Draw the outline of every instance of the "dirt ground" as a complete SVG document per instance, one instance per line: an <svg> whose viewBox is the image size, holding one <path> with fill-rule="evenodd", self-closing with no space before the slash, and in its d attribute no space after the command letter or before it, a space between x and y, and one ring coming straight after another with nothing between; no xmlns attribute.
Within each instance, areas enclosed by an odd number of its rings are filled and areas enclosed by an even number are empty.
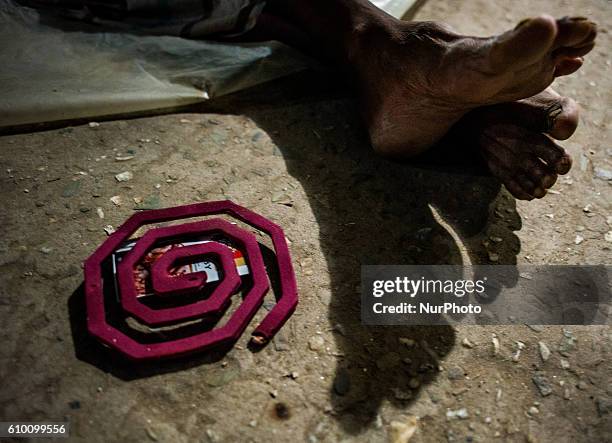
<svg viewBox="0 0 612 443"><path fill-rule="evenodd" d="M110 122L0 137L1 188L0 315L4 326L0 334L0 417L4 420L70 420L73 441L147 442L389 441L394 429L407 429L418 416L415 442L461 441L612 442L612 330L608 327L530 327L522 325L491 327L363 327L359 315L360 264L528 263L541 264L610 264L612 243L611 182L603 176L612 169L609 118L612 86L609 32L612 16L610 3L602 1L430 1L418 12L417 20L443 20L462 32L485 35L511 27L523 17L544 11L556 15L582 15L593 18L601 25L598 45L578 74L556 81L558 91L576 98L584 110L579 131L564 144L575 158L575 166L543 201L517 202L491 178L395 164L377 158L369 149L352 100L320 91L303 78L284 80L223 102L223 113L206 111ZM162 207L229 198L278 222L287 234L299 284L299 308L271 345L257 354L247 349L247 333L227 355L204 356L143 368L128 366L95 344L83 331L81 262L106 238L105 225L119 226L138 207ZM545 397L532 380L546 379L553 391ZM132 171L132 180L117 183L115 173ZM541 341L552 351L545 362L538 348ZM514 358L519 341L525 345L518 359ZM493 338L499 339L499 350L494 353ZM120 206L109 199L120 195Z"/></svg>

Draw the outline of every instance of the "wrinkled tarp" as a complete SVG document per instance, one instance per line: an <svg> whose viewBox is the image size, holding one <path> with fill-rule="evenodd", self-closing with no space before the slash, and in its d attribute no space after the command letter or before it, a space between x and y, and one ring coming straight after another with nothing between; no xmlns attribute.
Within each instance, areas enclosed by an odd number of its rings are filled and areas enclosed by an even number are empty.
<svg viewBox="0 0 612 443"><path fill-rule="evenodd" d="M75 119L91 119L98 117L175 107L196 103L233 92L305 69L313 62L296 51L278 42L247 44L228 44L184 39L179 37L138 35L126 32L100 31L99 27L43 15L36 10L20 6L11 0L0 0L0 123L0 127L6 127ZM393 15L399 18L412 7L416 0L370 0Z"/></svg>

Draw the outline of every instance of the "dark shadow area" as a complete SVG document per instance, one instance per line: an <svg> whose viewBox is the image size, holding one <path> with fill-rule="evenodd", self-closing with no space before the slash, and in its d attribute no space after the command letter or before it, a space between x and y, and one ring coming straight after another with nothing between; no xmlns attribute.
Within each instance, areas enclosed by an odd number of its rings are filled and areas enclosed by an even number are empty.
<svg viewBox="0 0 612 443"><path fill-rule="evenodd" d="M334 414L346 432L354 434L371 425L384 399L406 408L437 375L440 361L454 346L455 332L451 326L413 327L388 326L368 327L360 323L360 265L367 264L464 264L466 255L473 264L490 263L483 240L493 220L497 234L505 239L498 252L500 263L514 265L521 245L513 232L521 227L514 200L507 195L500 195L501 185L488 175L470 140L462 140L460 134L452 133L437 147L411 164L392 163L377 156L371 150L354 101L346 98L334 77L311 73L307 76L297 76L218 101L216 111L246 115L271 137L287 165L288 171L303 186L316 219L320 242L331 278L331 302L329 306L329 322L340 350L331 397Z"/></svg>
<svg viewBox="0 0 612 443"><path fill-rule="evenodd" d="M91 336L87 329L87 317L83 284L71 295L68 301L68 309L70 321L72 341L74 345L76 358L92 365L123 380L132 380L186 369L205 364L217 362L224 358L231 346L196 355L190 355L169 360L161 360L139 363L129 360L113 350L103 345Z"/></svg>

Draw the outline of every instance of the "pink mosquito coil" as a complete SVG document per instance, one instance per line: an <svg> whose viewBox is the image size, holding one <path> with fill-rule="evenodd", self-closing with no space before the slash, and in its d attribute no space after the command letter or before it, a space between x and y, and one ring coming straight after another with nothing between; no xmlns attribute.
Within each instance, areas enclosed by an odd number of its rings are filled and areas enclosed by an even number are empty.
<svg viewBox="0 0 612 443"><path fill-rule="evenodd" d="M261 306L270 285L260 246L254 234L222 218L210 218L200 221L150 229L139 239L129 239L141 226L197 217L225 214L270 236L276 258L280 289L275 304L252 333L251 343L261 346L267 344L295 310L298 301L296 280L284 234L280 227L260 215L229 201L217 201L143 212L133 215L96 250L84 263L88 331L106 345L135 360L146 360L177 356L232 344L240 337ZM131 318L153 330L178 330L186 324L189 334L161 334L162 340L142 339L142 334L132 334L115 319L118 315L124 318ZM193 323L199 320L213 323L229 312L233 296L241 291L241 301L222 326L194 330ZM104 271L110 261L114 272L115 296L108 289L110 279ZM210 274L204 269L189 267L195 263L214 263L214 273ZM209 240L199 242L184 240L204 237ZM118 262L117 253L120 249L125 252ZM205 292L208 284L208 297L197 297ZM155 303L144 303L145 298Z"/></svg>

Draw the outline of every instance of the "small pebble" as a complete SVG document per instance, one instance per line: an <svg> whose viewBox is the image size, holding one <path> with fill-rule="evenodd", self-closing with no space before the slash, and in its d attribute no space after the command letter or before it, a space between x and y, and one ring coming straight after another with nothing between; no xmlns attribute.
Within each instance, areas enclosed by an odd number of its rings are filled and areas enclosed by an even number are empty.
<svg viewBox="0 0 612 443"><path fill-rule="evenodd" d="M447 375L448 379L453 380L459 380L464 378L465 374L465 373L464 369L459 366L451 366L447 371Z"/></svg>
<svg viewBox="0 0 612 443"><path fill-rule="evenodd" d="M446 415L447 419L454 419L458 418L461 419L465 419L469 418L469 414L466 408L459 408L461 409L453 410L447 410Z"/></svg>
<svg viewBox="0 0 612 443"><path fill-rule="evenodd" d="M412 347L415 345L415 341L413 339L401 337L399 338L398 339L399 343L404 345L408 347Z"/></svg>
<svg viewBox="0 0 612 443"><path fill-rule="evenodd" d="M595 177L599 179L608 181L612 180L612 170L605 169L597 167L594 168L594 173Z"/></svg>
<svg viewBox="0 0 612 443"><path fill-rule="evenodd" d="M323 350L325 345L324 339L319 335L315 335L309 340L308 345L310 350L318 352Z"/></svg>
<svg viewBox="0 0 612 443"><path fill-rule="evenodd" d="M533 382L542 396L545 397L549 395L553 392L552 387L547 377L541 374L537 374L531 378Z"/></svg>
<svg viewBox="0 0 612 443"><path fill-rule="evenodd" d="M475 346L474 345L468 338L464 338L462 341L462 346L466 347L467 348L471 349Z"/></svg>
<svg viewBox="0 0 612 443"><path fill-rule="evenodd" d="M129 171L125 171L115 175L115 179L119 182L123 182L131 180L133 177L133 173Z"/></svg>
<svg viewBox="0 0 612 443"><path fill-rule="evenodd" d="M497 338L496 334L492 334L493 356L494 355L498 355L500 348L500 343L498 337Z"/></svg>
<svg viewBox="0 0 612 443"><path fill-rule="evenodd" d="M409 416L400 420L395 420L390 423L389 432L389 438L391 443L405 443L409 442L416 432L418 427L417 417L413 416Z"/></svg>
<svg viewBox="0 0 612 443"><path fill-rule="evenodd" d="M542 341L538 342L538 347L539 351L542 361L546 361L550 358L551 352L547 345Z"/></svg>

